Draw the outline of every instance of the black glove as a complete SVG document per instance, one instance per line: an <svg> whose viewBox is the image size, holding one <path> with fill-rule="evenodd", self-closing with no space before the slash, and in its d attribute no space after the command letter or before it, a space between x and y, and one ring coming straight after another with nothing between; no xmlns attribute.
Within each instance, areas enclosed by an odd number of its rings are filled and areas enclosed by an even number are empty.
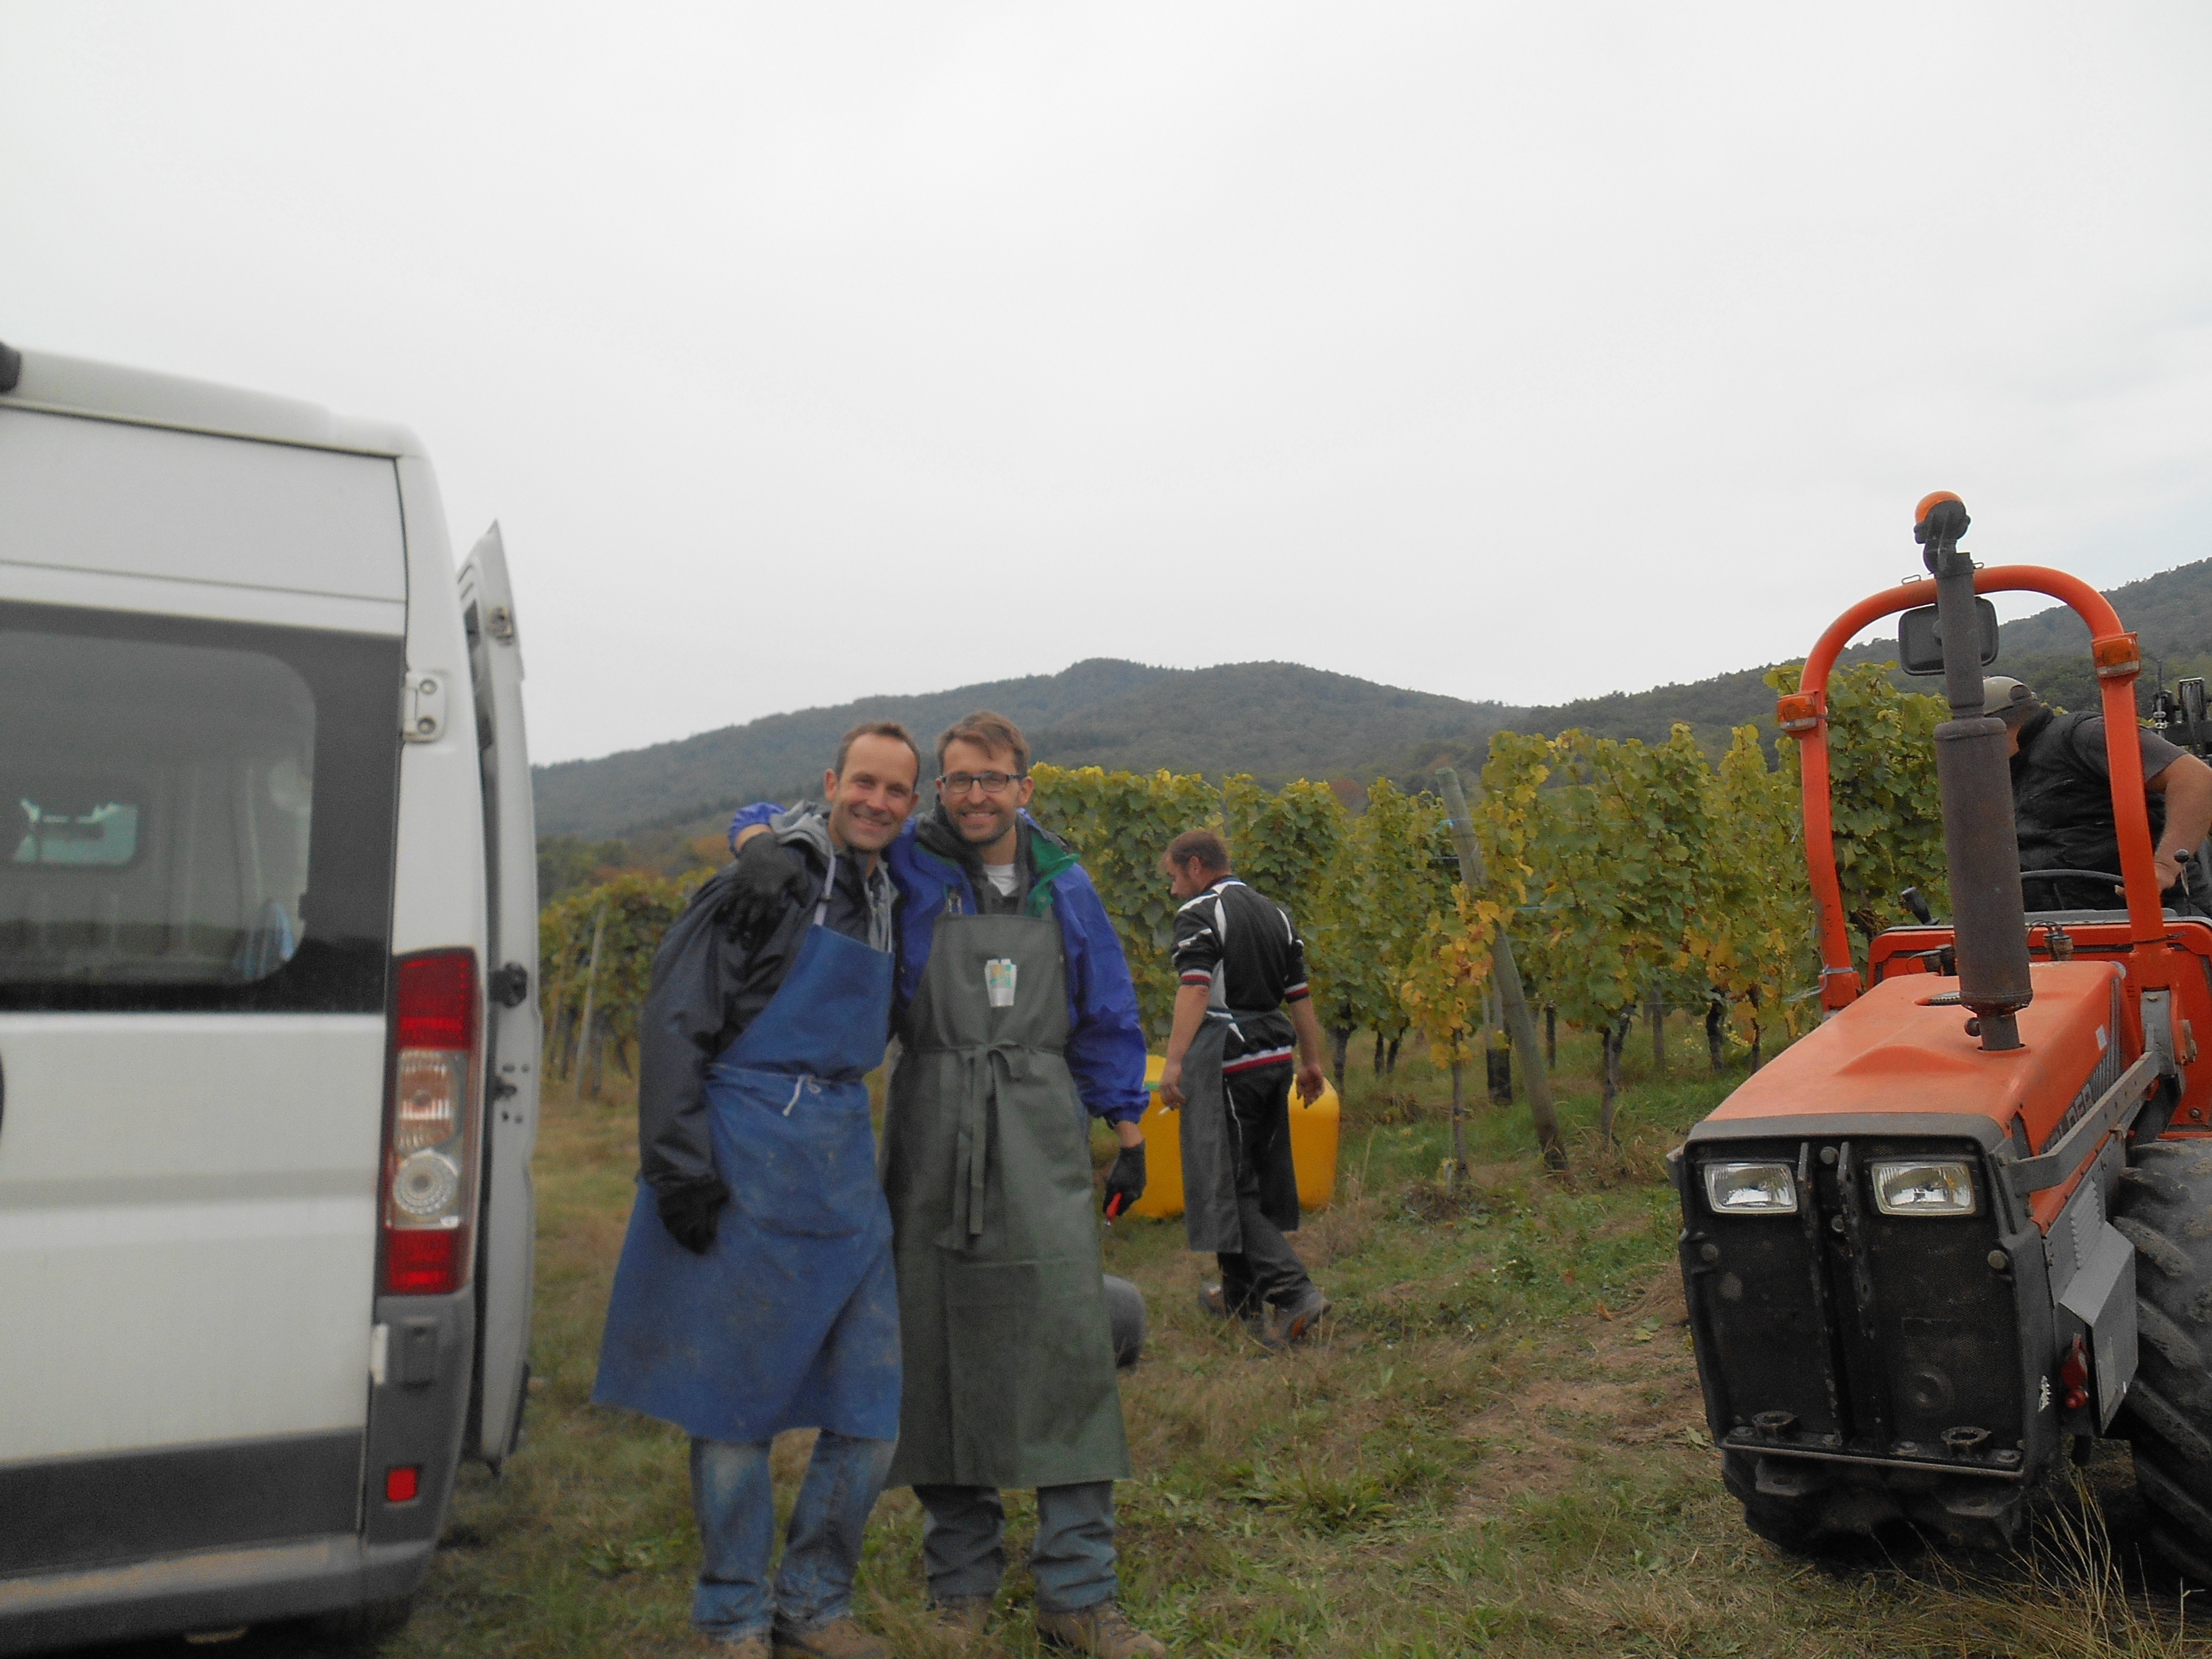
<svg viewBox="0 0 2212 1659"><path fill-rule="evenodd" d="M729 1193L720 1179L711 1176L656 1190L656 1207L664 1225L678 1243L695 1255L704 1255L714 1242L720 1210L729 1200Z"/></svg>
<svg viewBox="0 0 2212 1659"><path fill-rule="evenodd" d="M771 832L753 837L738 851L729 879L722 916L732 937L751 942L764 935L781 917L787 905L802 902L809 891L810 878L805 861L783 847Z"/></svg>
<svg viewBox="0 0 2212 1659"><path fill-rule="evenodd" d="M1140 1199L1146 1187L1146 1164L1145 1146L1141 1143L1121 1149L1107 1177L1103 1212L1109 1220L1116 1218Z"/></svg>

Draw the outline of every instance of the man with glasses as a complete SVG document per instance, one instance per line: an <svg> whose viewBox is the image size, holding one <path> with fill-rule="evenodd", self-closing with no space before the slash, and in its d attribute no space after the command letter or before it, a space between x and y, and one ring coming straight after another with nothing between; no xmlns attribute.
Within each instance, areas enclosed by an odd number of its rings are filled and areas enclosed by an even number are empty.
<svg viewBox="0 0 2212 1659"><path fill-rule="evenodd" d="M981 711L957 722L938 741L937 806L890 848L886 860L901 897L898 1033L902 1043L885 1108L883 1174L894 1224L904 1370L899 1442L888 1484L912 1486L925 1509L924 1559L930 1600L949 1634L981 1634L1005 1570L1003 1487L1035 1487L1039 1520L1032 1555L1038 1633L1052 1645L1117 1659L1165 1655L1164 1647L1127 1621L1117 1602L1112 1482L1130 1474L1093 1212L1086 1113L1113 1123L1121 1147L1106 1189L1111 1214L1144 1191L1145 1050L1134 993L1121 949L1094 887L1073 855L1024 811L1034 792L1025 739L1005 717ZM791 873L781 850L757 834L774 806L744 810L732 823L736 880L767 898L785 890Z"/></svg>

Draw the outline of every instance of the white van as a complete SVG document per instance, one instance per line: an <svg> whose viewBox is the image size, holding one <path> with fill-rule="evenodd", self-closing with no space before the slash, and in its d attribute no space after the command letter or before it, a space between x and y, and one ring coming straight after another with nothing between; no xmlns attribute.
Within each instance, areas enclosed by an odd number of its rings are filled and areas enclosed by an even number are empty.
<svg viewBox="0 0 2212 1659"><path fill-rule="evenodd" d="M497 1463L514 1448L526 1392L533 1222L528 1171L538 1109L536 866L515 617L496 526L455 575L432 468L411 434L285 399L0 347L0 1654L324 1613L359 1626L398 1614L426 1571L463 1455Z"/></svg>

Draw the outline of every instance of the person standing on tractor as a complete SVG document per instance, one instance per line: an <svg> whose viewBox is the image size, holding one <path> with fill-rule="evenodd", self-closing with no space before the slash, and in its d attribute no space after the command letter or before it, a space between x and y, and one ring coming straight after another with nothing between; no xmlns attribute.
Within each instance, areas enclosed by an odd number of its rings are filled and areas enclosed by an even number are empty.
<svg viewBox="0 0 2212 1659"><path fill-rule="evenodd" d="M1290 913L1235 877L1224 842L1208 830L1191 830L1172 840L1161 861L1178 902L1173 958L1180 982L1158 1092L1164 1108L1179 1112L1188 1242L1192 1250L1215 1252L1222 1279L1200 1295L1208 1312L1243 1320L1269 1345L1301 1340L1315 1329L1329 1308L1285 1235L1298 1229L1300 1213L1288 1114L1293 1077L1305 1102L1318 1100L1324 1085L1320 1031L1309 995L1304 945Z"/></svg>
<svg viewBox="0 0 2212 1659"><path fill-rule="evenodd" d="M1031 1557L1037 1633L1050 1645L1115 1659L1152 1659L1167 1650L1130 1622L1118 1603L1113 1481L1131 1475L1104 1287L1086 1113L1112 1123L1121 1147L1106 1187L1109 1215L1144 1192L1145 1045L1126 958L1094 886L1071 852L1025 813L1034 792L1026 741L1013 723L986 710L963 718L938 739L937 805L890 846L886 861L901 895L898 1054L885 1105L883 1178L893 1218L905 1370L899 1442L888 1483L912 1486L925 1511L923 1554L928 1597L945 1635L963 1641L982 1633L1005 1569L1003 1487L1035 1488L1038 1520ZM770 897L793 878L787 857L759 829L772 805L744 808L732 824L736 878Z"/></svg>
<svg viewBox="0 0 2212 1659"><path fill-rule="evenodd" d="M2111 884L2075 876L2035 877L2037 869L2117 873L2120 856L2107 768L2104 718L2087 711L2057 714L2018 679L1996 675L1984 681L1984 714L2001 718L2007 727L2015 822L2027 898L2032 909L2113 909L2121 902ZM2158 880L2166 908L2212 915L2212 873L2199 854L2212 822L2212 768L2146 727L2138 732Z"/></svg>
<svg viewBox="0 0 2212 1659"><path fill-rule="evenodd" d="M916 802L920 753L902 726L875 721L847 732L823 782L826 802L778 817L769 839L794 876L770 905L743 904L733 867L704 884L657 951L640 1028L640 1189L616 1276L592 1401L665 1419L690 1432L693 1501L704 1553L691 1615L702 1633L748 1659L887 1659L890 1650L851 1616L865 1525L885 1481L899 1425L901 1368L890 1215L879 1184L866 1074L883 1062L893 1010L896 892L881 859ZM819 1429L773 1586L768 1573L775 1528L769 1442L795 1428Z"/></svg>

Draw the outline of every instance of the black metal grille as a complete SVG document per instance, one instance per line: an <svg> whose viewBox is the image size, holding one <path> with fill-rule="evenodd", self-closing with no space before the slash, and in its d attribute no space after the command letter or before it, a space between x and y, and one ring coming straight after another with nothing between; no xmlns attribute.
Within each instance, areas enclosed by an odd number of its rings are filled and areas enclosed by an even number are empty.
<svg viewBox="0 0 2212 1659"><path fill-rule="evenodd" d="M2022 1424L2019 1323L2009 1276L1991 1265L2002 1224L1989 1166L1972 1145L1844 1139L1730 1144L1727 1159L1784 1162L1797 1174L1800 1212L1794 1216L1717 1216L1707 1211L1698 1164L1687 1170L1683 1261L1716 1434L1723 1443L1886 1462L1929 1462L2006 1474L2020 1466ZM1874 1161L1899 1157L1963 1159L1977 1180L1977 1214L1962 1218L1882 1215L1875 1205L1867 1170Z"/></svg>

